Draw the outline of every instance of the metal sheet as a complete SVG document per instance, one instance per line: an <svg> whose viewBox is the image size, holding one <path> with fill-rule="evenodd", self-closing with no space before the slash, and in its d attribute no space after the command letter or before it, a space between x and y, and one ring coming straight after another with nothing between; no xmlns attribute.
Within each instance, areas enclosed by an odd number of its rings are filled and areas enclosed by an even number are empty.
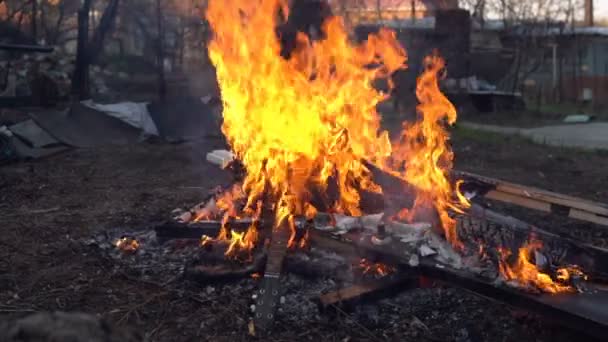
<svg viewBox="0 0 608 342"><path fill-rule="evenodd" d="M24 140L32 147L38 148L56 145L61 144L58 140L54 138L44 130L31 119L16 124L9 127L10 131Z"/></svg>

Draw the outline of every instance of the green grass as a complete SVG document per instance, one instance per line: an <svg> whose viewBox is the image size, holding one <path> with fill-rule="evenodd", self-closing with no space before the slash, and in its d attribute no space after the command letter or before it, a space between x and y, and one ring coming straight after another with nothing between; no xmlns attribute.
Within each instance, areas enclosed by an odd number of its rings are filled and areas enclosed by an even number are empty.
<svg viewBox="0 0 608 342"><path fill-rule="evenodd" d="M480 143L497 144L504 144L507 140L509 143L518 142L523 142L533 144L531 140L518 135L504 134L479 130L471 128L460 126L457 123L451 132L452 136L452 140L456 141L463 140L472 140Z"/></svg>
<svg viewBox="0 0 608 342"><path fill-rule="evenodd" d="M548 151L554 151L560 154L590 154L608 158L608 150L596 149L584 149L576 147L554 146L539 144L526 137L518 135L506 134L484 131L456 125L451 131L452 137L452 141L456 143L464 141L474 141L481 144L496 145L507 144L515 146L528 146L545 149Z"/></svg>
<svg viewBox="0 0 608 342"><path fill-rule="evenodd" d="M562 104L544 104L539 107L538 110L541 114L542 113L565 116L575 114L584 114L600 116L608 116L608 110L604 108L595 108L590 105L577 104L571 103L564 103Z"/></svg>

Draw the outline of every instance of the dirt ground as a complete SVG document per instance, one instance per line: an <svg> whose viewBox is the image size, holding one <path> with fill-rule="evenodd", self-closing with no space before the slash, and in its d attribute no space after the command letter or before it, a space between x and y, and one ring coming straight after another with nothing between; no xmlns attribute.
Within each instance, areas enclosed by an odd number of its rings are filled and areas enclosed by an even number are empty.
<svg viewBox="0 0 608 342"><path fill-rule="evenodd" d="M74 150L39 161L23 162L0 167L0 319L11 320L38 311L78 311L96 314L111 323L137 331L141 337L153 341L236 341L253 339L247 336L247 301L254 285L251 279L243 280L239 286L222 286L212 289L192 282L178 281L170 286L142 280L124 270L118 270L98 251L83 244L83 240L101 231L122 228L145 228L165 219L175 207L187 207L199 201L209 189L228 180L229 176L203 160L207 150L223 145L221 141L209 141L176 145L149 142L128 146L113 146L88 150ZM312 313L311 318L281 317L274 335L258 340L277 341L311 340L338 341L412 340L421 341L529 341L570 340L579 335L528 314L509 310L505 305L478 298L459 289L438 287L405 292L398 300L369 305L355 313L331 318ZM608 154L551 148L532 144L524 140L456 129L453 140L457 168L511 181L601 201L608 202ZM604 244L607 235L595 227L579 223L572 229L561 221L554 226L550 218L543 215L514 211L546 228L581 237L597 244ZM371 319L366 310L386 311L396 317L393 322L378 322Z"/></svg>

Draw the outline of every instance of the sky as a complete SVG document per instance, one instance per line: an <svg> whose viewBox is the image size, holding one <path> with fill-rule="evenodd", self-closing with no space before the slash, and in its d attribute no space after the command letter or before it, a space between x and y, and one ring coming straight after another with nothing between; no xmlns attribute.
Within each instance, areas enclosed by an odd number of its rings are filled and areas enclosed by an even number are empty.
<svg viewBox="0 0 608 342"><path fill-rule="evenodd" d="M595 9L595 11L594 9L596 19L608 19L608 0L596 0L594 3Z"/></svg>

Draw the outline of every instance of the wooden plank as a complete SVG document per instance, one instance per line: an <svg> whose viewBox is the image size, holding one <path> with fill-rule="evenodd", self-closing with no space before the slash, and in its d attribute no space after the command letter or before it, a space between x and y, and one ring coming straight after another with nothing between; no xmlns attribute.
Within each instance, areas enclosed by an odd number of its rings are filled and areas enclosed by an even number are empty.
<svg viewBox="0 0 608 342"><path fill-rule="evenodd" d="M469 179L483 183L499 191L512 194L542 202L554 204L577 209L602 216L608 216L608 205L603 203L595 202L571 196L561 194L528 186L521 185L500 180L461 171L454 171L454 175L458 178L463 178L465 182Z"/></svg>
<svg viewBox="0 0 608 342"><path fill-rule="evenodd" d="M343 307L347 307L357 303L361 303L386 298L412 288L417 287L419 283L419 277L402 274L396 274L344 288L323 294L317 298L320 311L324 311L333 306L338 305Z"/></svg>
<svg viewBox="0 0 608 342"><path fill-rule="evenodd" d="M535 199L521 196L496 190L491 190L485 194L485 198L491 199L517 205L528 208L549 213L554 213L553 204ZM574 208L564 207L566 210L562 214L558 213L558 215L594 223L601 225L608 226L608 217L603 216L593 213Z"/></svg>
<svg viewBox="0 0 608 342"><path fill-rule="evenodd" d="M520 196L495 190L491 190L483 197L490 199L513 204L541 211L547 212L551 212L551 204L533 199Z"/></svg>
<svg viewBox="0 0 608 342"><path fill-rule="evenodd" d="M608 217L602 216L576 209L571 209L569 215L569 217L594 223L606 226L608 226Z"/></svg>
<svg viewBox="0 0 608 342"><path fill-rule="evenodd" d="M498 286L493 282L462 270L456 270L435 260L427 258L421 258L418 266L414 267L409 266L408 255L403 253L403 249L396 246L400 243L394 243L387 246L376 246L363 239L351 235L350 239L343 238L340 242L346 244L355 244L361 250L365 250L369 253L376 253L384 258L389 259L418 274L456 286L482 297L504 303L512 307L523 309L538 313L546 318L588 335L603 339L608 325L608 311L604 310L608 302L608 292L590 283L590 292L575 294L531 294L505 286ZM314 232L310 237L323 248L323 242L334 239L321 237L328 233Z"/></svg>

